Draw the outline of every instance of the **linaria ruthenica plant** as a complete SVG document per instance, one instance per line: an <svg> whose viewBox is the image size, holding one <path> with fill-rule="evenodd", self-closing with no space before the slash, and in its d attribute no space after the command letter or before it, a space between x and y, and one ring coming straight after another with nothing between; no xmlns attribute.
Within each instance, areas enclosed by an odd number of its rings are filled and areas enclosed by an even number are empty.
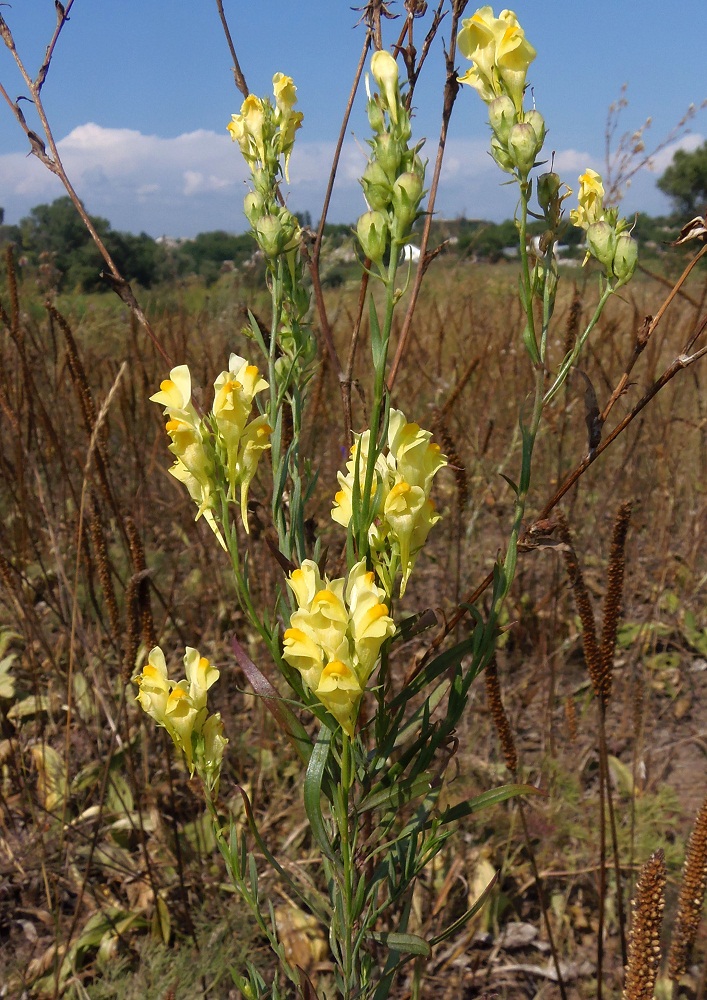
<svg viewBox="0 0 707 1000"><path fill-rule="evenodd" d="M530 404L519 405L522 448L517 481L508 480L515 502L506 545L494 568L490 601L469 608L470 627L457 644L424 658L402 689L395 688L389 667L391 652L420 624L395 612L436 523L435 484L447 461L430 433L415 422L414 399L393 408L387 386L392 323L403 292L398 276L402 248L413 239L413 224L424 213L425 167L393 55L381 49L371 57L367 93L370 156L360 179L367 208L355 226L361 261L368 274L371 355L368 424L354 434L347 463L331 487L331 535L345 555L345 572L329 571L320 541L304 530L315 479L312 457L301 453L302 429L318 347L308 322L310 303L302 255L300 227L279 192L303 118L295 109L296 88L281 72L273 78L274 100L249 95L228 127L252 174L243 209L266 262L272 321L268 333L252 317L250 333L262 359L232 357L216 379L209 412L200 412L192 402L189 368L175 367L152 399L164 409L174 477L183 483L232 563L237 599L288 691L286 700L268 678L270 664L255 665L236 642L234 648L239 664L274 716L302 764L304 805L322 867L312 878L280 864L261 836L244 789L245 829L224 816L218 797L219 769L227 743L219 713L208 714L220 672L190 647L185 654L185 679L169 680L163 650L154 648L138 679L140 705L168 732L190 769L200 777L229 875L278 957L276 980L252 966L236 981L245 997L315 995L303 972L289 964L270 905L259 888L263 858L298 905L326 928L339 996L386 998L399 969L414 957L418 979L432 948L469 919L482 900L427 940L410 930L414 883L454 832L456 822L489 803L533 790L512 784L450 807L444 803L445 771L473 680L493 659L505 602L514 578L520 533L531 480L533 453L545 409L568 377L609 298L629 281L636 265L636 246L617 210L604 207L601 178L589 169L581 176L578 203L567 221L563 207L573 192L542 160L546 129L541 111L528 105L526 77L536 54L512 11L483 7L463 23L457 45L471 65L460 77L487 105L491 156L516 185L523 327L519 332L534 384ZM597 309L564 358L550 362L548 340L559 279L552 246L568 223L587 230L587 256L599 261L601 289ZM272 607L258 607L253 599L242 542L249 529L248 494L255 477L272 498L271 511L285 574ZM526 237L529 218L545 220L540 257L530 257Z"/></svg>

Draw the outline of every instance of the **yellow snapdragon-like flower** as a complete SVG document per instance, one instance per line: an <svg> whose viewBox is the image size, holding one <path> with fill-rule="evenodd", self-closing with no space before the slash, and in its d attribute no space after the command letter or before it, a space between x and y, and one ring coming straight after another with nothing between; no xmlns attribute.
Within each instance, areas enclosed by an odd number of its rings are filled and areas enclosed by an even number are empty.
<svg viewBox="0 0 707 1000"><path fill-rule="evenodd" d="M383 642L393 634L395 627L384 601L384 591L375 584L374 574L366 569L364 560L352 567L347 580L322 578L318 566L312 560L307 560L289 576L288 583L298 605L283 638L283 655L285 660L300 673L306 686L337 720L347 734L352 736L360 702L368 680L376 664Z"/></svg>
<svg viewBox="0 0 707 1000"><path fill-rule="evenodd" d="M603 200L605 193L602 181L601 175L589 167L579 178L580 186L578 197L578 208L570 212L570 220L573 225L586 230L591 225L604 219L604 209Z"/></svg>
<svg viewBox="0 0 707 1000"><path fill-rule="evenodd" d="M232 119L227 128L233 140L238 142L242 154L252 168L258 162L265 164L264 126L265 122L265 108L262 100L255 95L249 94L242 104L240 114L232 115Z"/></svg>
<svg viewBox="0 0 707 1000"><path fill-rule="evenodd" d="M296 132L302 126L303 114L292 109L297 101L296 88L291 77L279 72L273 76L274 109L271 102L250 93L242 104L240 114L234 114L227 128L233 140L237 142L251 170L261 167L276 171L279 156L283 158L285 176L289 183L288 167Z"/></svg>
<svg viewBox="0 0 707 1000"><path fill-rule="evenodd" d="M472 17L463 21L458 37L458 45L461 53L474 64L459 80L477 90L482 98L487 103L504 94L511 98L519 115L522 109L522 102L528 68L536 55L536 51L526 38L515 13L506 9L501 11L497 19L490 5L478 9Z"/></svg>
<svg viewBox="0 0 707 1000"><path fill-rule="evenodd" d="M163 650L157 646L151 650L141 673L135 680L139 688L137 700L145 712L159 725L165 728L176 746L183 752L191 775L196 770L212 790L217 790L223 752L227 741L223 733L223 725L219 714L208 715L207 692L219 677L219 671L195 648L187 647L184 659L186 677L179 682L169 679Z"/></svg>
<svg viewBox="0 0 707 1000"><path fill-rule="evenodd" d="M210 421L200 418L191 402L191 377L187 365L172 369L170 376L150 399L164 406L167 417L166 429L170 439L169 449L177 460L169 471L172 476L184 484L198 508L196 518L204 517L225 549L226 544L214 514L220 493L230 500L236 499L236 487L239 487L239 502L244 528L248 531L247 506L248 492L262 453L270 447L271 429L264 414L249 421L255 396L269 386L261 377L258 368L235 354L230 354L229 369L218 376L214 384L214 398Z"/></svg>
<svg viewBox="0 0 707 1000"><path fill-rule="evenodd" d="M404 593L416 559L432 527L440 518L429 496L434 476L447 463L438 446L431 441L432 434L415 423L407 421L402 411L391 409L389 416L387 453L377 456L370 497L379 497L368 535L373 557L380 570L396 554L402 575L400 593ZM369 431L356 438L347 467L347 473L338 472L340 489L335 496L331 517L347 528L353 515L353 495L358 470L359 489L363 489L369 444Z"/></svg>

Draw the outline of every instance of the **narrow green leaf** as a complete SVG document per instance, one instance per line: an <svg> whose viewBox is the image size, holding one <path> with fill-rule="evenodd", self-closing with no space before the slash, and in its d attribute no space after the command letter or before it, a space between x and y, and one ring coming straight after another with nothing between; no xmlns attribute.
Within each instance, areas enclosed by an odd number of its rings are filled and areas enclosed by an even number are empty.
<svg viewBox="0 0 707 1000"><path fill-rule="evenodd" d="M440 820L442 824L453 822L520 795L542 795L543 793L536 787L524 784L509 784L485 792L472 799L466 800L446 809L442 814Z"/></svg>
<svg viewBox="0 0 707 1000"><path fill-rule="evenodd" d="M322 784L330 751L331 739L332 734L326 725L322 725L317 743L313 747L305 777L304 788L304 801L305 809L315 840L325 855L336 865L337 859L330 841L324 821L321 808Z"/></svg>
<svg viewBox="0 0 707 1000"><path fill-rule="evenodd" d="M429 957L431 953L431 948L428 942L420 936L409 933L385 932L377 933L375 932L371 934L372 939L393 951L408 954Z"/></svg>

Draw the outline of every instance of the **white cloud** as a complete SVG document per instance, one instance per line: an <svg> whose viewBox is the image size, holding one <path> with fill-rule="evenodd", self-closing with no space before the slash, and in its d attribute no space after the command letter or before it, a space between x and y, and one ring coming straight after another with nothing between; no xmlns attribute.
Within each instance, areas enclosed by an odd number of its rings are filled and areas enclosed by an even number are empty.
<svg viewBox="0 0 707 1000"><path fill-rule="evenodd" d="M237 148L226 134L200 130L168 138L88 123L76 128L59 143L60 155L75 188L91 213L107 217L116 229L185 236L212 229L245 230L240 203L246 190L247 170ZM512 217L516 204L515 192L490 158L485 139L452 139L447 144L436 211L439 216L464 216L497 220ZM0 184L7 221L16 222L34 206L65 194L60 182L34 157L20 153L0 154ZM316 222L322 204L334 148L333 143L311 142L299 137L290 164L291 187L287 201L294 212L308 210ZM353 222L365 207L359 181L368 153L368 146L350 138L343 147L329 218L333 221ZM635 179L625 203L626 211L641 209L656 215L669 210L669 202L655 188L655 178L666 168L678 148L694 149L704 140L701 135L691 134L672 144L654 158L653 173L644 170ZM602 170L601 158L579 149L556 150L553 166L575 188L576 178L588 166ZM429 157L428 184L433 165L434 149L425 149Z"/></svg>

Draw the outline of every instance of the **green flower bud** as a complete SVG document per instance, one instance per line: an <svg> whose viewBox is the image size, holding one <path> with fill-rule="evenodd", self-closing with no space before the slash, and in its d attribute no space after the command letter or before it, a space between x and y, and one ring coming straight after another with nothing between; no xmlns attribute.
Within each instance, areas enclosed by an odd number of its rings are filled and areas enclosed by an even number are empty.
<svg viewBox="0 0 707 1000"><path fill-rule="evenodd" d="M514 163L508 153L506 148L500 143L498 139L494 136L491 141L491 154L493 158L502 170L510 173L514 173Z"/></svg>
<svg viewBox="0 0 707 1000"><path fill-rule="evenodd" d="M362 176L361 181L365 198L370 210L385 210L391 201L392 189L387 174L378 161L372 159L368 164Z"/></svg>
<svg viewBox="0 0 707 1000"><path fill-rule="evenodd" d="M502 95L493 99L488 105L489 117L489 122L494 133L502 145L506 145L510 130L517 121L517 115L514 103L510 97L506 95Z"/></svg>
<svg viewBox="0 0 707 1000"><path fill-rule="evenodd" d="M636 240L630 236L628 232L624 232L619 234L616 240L616 248L613 263L613 270L616 277L624 284L629 281L633 274L637 265L638 253L638 246Z"/></svg>
<svg viewBox="0 0 707 1000"><path fill-rule="evenodd" d="M401 142L388 131L377 136L373 145L374 157L380 164L392 183L400 171L404 150Z"/></svg>
<svg viewBox="0 0 707 1000"><path fill-rule="evenodd" d="M557 199L558 194L561 184L561 178L556 172L547 172L540 175L537 180L537 194L538 202L543 211L547 213L552 205Z"/></svg>
<svg viewBox="0 0 707 1000"><path fill-rule="evenodd" d="M525 123L530 124L534 131L537 139L536 156L542 147L546 134L546 130L544 118L537 110L533 109L525 113L523 117Z"/></svg>
<svg viewBox="0 0 707 1000"><path fill-rule="evenodd" d="M267 214L256 220L254 227L255 236L259 245L267 257L274 257L295 246L298 234L298 225L296 220L287 209L283 209L279 215Z"/></svg>
<svg viewBox="0 0 707 1000"><path fill-rule="evenodd" d="M264 200L261 194L255 191L251 191L246 196L244 200L244 213L251 226L255 229L256 221L262 216L264 209Z"/></svg>
<svg viewBox="0 0 707 1000"><path fill-rule="evenodd" d="M587 232L587 246L592 256L596 259L610 272L616 251L616 233L612 226L605 221L599 221L589 225Z"/></svg>
<svg viewBox="0 0 707 1000"><path fill-rule="evenodd" d="M381 211L370 211L363 214L359 219L357 225L357 235L362 249L366 257L376 264L381 264L389 242L389 231L387 217Z"/></svg>
<svg viewBox="0 0 707 1000"><path fill-rule="evenodd" d="M508 139L507 150L508 155L512 162L517 168L522 178L526 178L535 161L536 154L540 147L534 128L528 123L518 123L511 128Z"/></svg>
<svg viewBox="0 0 707 1000"><path fill-rule="evenodd" d="M370 126L374 132L379 133L383 131L385 127L385 121L383 111L376 97L372 97L367 104L367 113Z"/></svg>
<svg viewBox="0 0 707 1000"><path fill-rule="evenodd" d="M262 169L257 169L252 172L252 177L255 190L265 198L271 194L272 182L272 177L268 172Z"/></svg>
<svg viewBox="0 0 707 1000"><path fill-rule="evenodd" d="M397 239L403 239L408 235L417 216L420 203L423 193L423 180L417 173L407 172L400 175L395 182L392 193L393 217L392 228L393 236Z"/></svg>

